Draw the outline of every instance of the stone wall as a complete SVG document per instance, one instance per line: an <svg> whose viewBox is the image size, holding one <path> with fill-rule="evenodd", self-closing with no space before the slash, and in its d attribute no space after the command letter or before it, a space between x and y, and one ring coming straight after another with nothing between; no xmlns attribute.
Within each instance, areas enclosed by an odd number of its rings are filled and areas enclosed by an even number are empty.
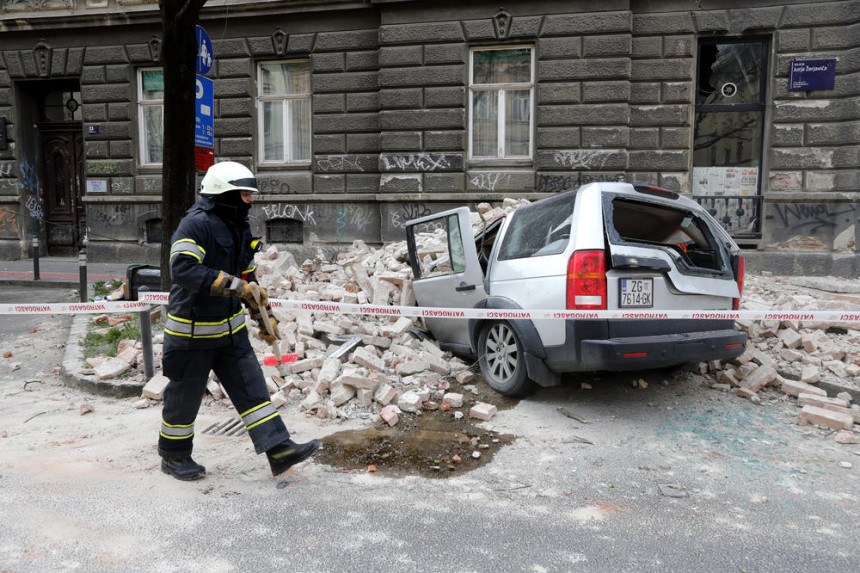
<svg viewBox="0 0 860 573"><path fill-rule="evenodd" d="M636 0L517 1L504 6L485 1L435 3L393 0L378 4L330 2L327 12L292 2L273 3L267 12L247 10L231 13L226 27L219 7L205 7L202 24L210 29L215 51L215 159L234 159L256 168L261 192L252 212L254 231L265 237L273 222L293 221L295 237L305 243L400 240L405 220L457 205L513 197L538 198L597 179L647 182L683 192L690 192L698 41L702 37L771 37L762 193L765 197L761 245L856 251L856 205L860 182L860 4L855 0L725 3L702 10L687 1L648 2ZM106 192L87 197L91 255L149 257L141 226L160 209L160 170L139 165L136 69L161 64L159 24L151 15L126 28L116 22L84 43L73 31L10 29L12 19L0 15L7 40L0 59L0 114L14 119L14 81L80 76L83 103L87 181L103 183ZM478 47L530 46L535 50L533 160L477 161L468 159L469 50ZM311 62L313 115L312 158L308 165L257 168L257 63L296 59ZM20 225L34 224L23 189L26 155L11 148L0 155L0 254L24 236ZM788 92L787 83L791 59L838 58L836 88L826 92ZM33 48L43 36L53 52L47 71Z"/></svg>

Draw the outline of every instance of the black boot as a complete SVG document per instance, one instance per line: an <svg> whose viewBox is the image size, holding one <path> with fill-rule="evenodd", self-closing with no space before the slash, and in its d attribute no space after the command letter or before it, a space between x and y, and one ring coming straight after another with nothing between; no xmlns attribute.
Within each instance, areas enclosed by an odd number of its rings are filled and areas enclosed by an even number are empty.
<svg viewBox="0 0 860 573"><path fill-rule="evenodd" d="M266 452L271 468L273 476L276 476L286 471L291 467L307 459L315 453L322 445L319 440L315 439L303 444L298 444L290 440L278 445Z"/></svg>
<svg viewBox="0 0 860 573"><path fill-rule="evenodd" d="M202 478L206 475L205 467L196 463L189 455L188 457L166 458L162 458L161 466L162 472L171 475L177 479L184 481L188 481L197 480Z"/></svg>

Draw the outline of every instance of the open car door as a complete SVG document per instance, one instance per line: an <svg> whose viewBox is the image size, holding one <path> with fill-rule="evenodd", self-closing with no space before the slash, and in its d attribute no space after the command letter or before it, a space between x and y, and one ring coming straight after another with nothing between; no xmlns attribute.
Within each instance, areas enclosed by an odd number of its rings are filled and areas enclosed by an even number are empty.
<svg viewBox="0 0 860 573"><path fill-rule="evenodd" d="M438 308L471 308L486 297L483 272L479 262L471 225L469 208L465 207L455 209L409 221L406 225L406 230L410 264L414 275L413 288L418 306ZM425 322L435 337L443 346L455 351L471 352L466 319L444 318L441 310L440 317L425 317Z"/></svg>

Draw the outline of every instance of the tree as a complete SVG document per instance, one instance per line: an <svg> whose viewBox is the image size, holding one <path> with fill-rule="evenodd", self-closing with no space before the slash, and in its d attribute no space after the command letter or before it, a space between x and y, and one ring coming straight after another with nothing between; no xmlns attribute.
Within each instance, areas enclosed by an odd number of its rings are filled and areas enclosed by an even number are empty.
<svg viewBox="0 0 860 573"><path fill-rule="evenodd" d="M170 240L182 217L195 200L195 155L194 151L196 80L196 58L197 50L195 28L198 22L200 11L207 0L158 0L162 21L164 94L162 188L162 235L160 264L161 272L161 289L166 292L170 287L169 266Z"/></svg>

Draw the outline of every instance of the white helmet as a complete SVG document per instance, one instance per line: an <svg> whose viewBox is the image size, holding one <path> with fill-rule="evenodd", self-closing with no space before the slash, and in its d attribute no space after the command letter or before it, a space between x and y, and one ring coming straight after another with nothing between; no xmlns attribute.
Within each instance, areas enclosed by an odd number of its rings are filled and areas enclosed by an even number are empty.
<svg viewBox="0 0 860 573"><path fill-rule="evenodd" d="M218 195L235 190L242 190L254 192L258 191L256 178L252 172L246 167L238 162L226 161L215 164L209 168L202 181L200 193L207 195Z"/></svg>

